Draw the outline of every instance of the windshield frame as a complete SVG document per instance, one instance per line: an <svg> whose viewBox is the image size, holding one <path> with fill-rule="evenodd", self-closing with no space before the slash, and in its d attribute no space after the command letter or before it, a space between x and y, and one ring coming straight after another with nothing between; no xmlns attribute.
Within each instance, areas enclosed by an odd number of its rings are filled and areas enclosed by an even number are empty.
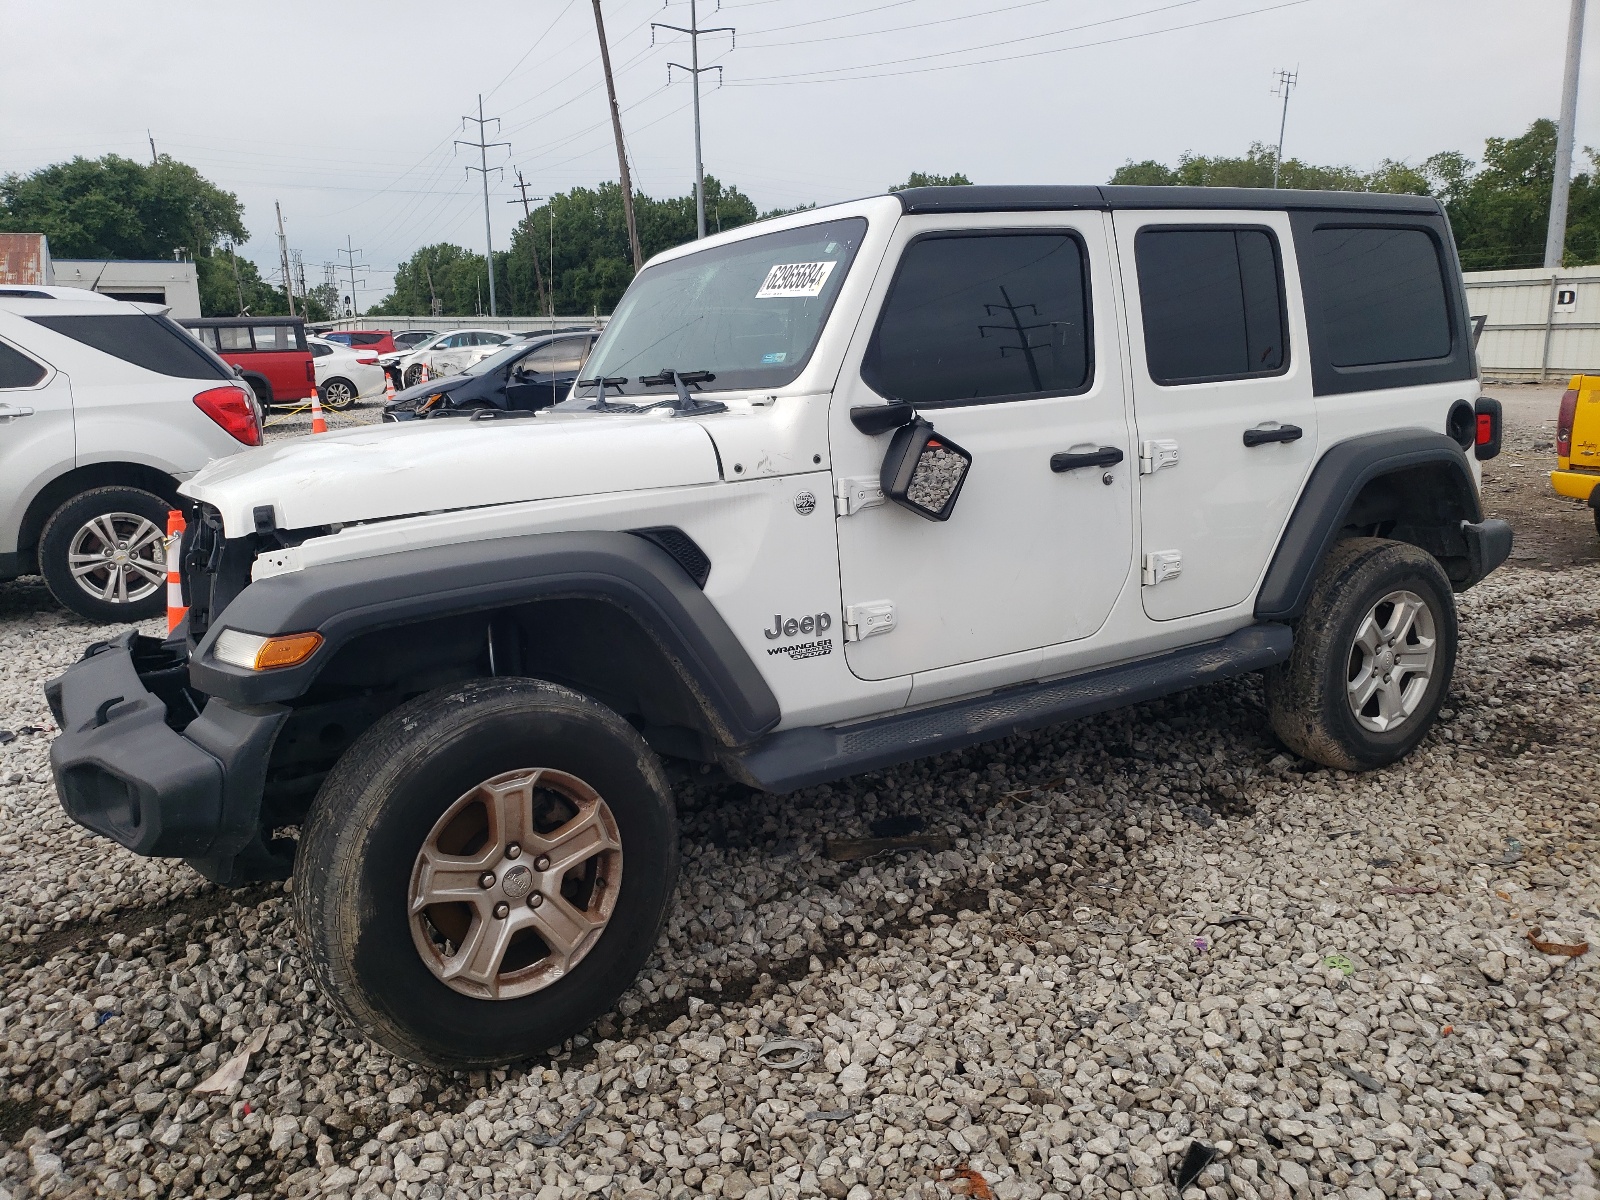
<svg viewBox="0 0 1600 1200"><path fill-rule="evenodd" d="M748 252L750 244L769 238L809 238L824 226L858 225L857 229L839 238L850 246L837 260L844 268L829 277L837 280L819 314L814 333L804 351L794 363L785 363L780 377L733 383L712 379L690 385L695 393L770 391L788 387L803 375L817 353L835 308L872 233L872 221L865 212L830 216L822 219L756 233L758 222L748 227L752 235L693 250L645 267L630 284L591 350L582 372L592 376L608 348L607 343L626 327L626 307L642 284L705 255L730 256ZM659 397L663 391L670 393L675 386L668 381L646 384L630 375L623 391L608 385L608 398L626 404L631 396ZM597 385L575 381L572 398L595 395ZM707 363L669 363L673 370L686 373L709 369ZM656 377L659 366L646 372L646 377Z"/></svg>

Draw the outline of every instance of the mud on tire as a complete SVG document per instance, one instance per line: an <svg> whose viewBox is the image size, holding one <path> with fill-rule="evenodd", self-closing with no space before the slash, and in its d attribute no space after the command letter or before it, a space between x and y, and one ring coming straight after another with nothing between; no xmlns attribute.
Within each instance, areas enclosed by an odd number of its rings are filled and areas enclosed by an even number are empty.
<svg viewBox="0 0 1600 1200"><path fill-rule="evenodd" d="M526 1059L581 1031L611 1007L654 950L679 870L673 798L656 758L626 720L585 696L539 680L500 678L444 687L403 705L367 730L339 761L318 792L301 841L295 875L296 919L302 946L325 993L368 1037L409 1060L441 1070L481 1068Z"/></svg>
<svg viewBox="0 0 1600 1200"><path fill-rule="evenodd" d="M1265 673L1265 695L1272 729L1287 747L1305 758L1338 769L1365 770L1393 763L1413 750L1432 725L1449 687L1457 650L1457 619L1450 582L1435 559L1414 545L1374 538L1352 538L1337 543L1324 562L1297 627L1290 661Z"/></svg>

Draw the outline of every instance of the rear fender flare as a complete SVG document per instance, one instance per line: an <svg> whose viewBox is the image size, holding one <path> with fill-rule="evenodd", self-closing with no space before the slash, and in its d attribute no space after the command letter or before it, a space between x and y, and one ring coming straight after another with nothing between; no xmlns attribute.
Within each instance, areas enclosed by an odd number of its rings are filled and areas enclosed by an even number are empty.
<svg viewBox="0 0 1600 1200"><path fill-rule="evenodd" d="M1440 470L1448 483L1454 519L1474 524L1482 519L1478 490L1462 447L1447 435L1417 428L1365 435L1334 444L1317 461L1286 526L1257 596L1254 615L1261 621L1288 621L1300 616L1320 564L1340 535L1363 488L1378 478L1420 468Z"/></svg>
<svg viewBox="0 0 1600 1200"><path fill-rule="evenodd" d="M541 599L594 599L620 608L655 642L698 702L712 733L727 745L746 744L773 728L782 716L776 698L714 605L670 554L645 538L621 532L535 534L412 550L309 568L256 581L241 591L206 632L190 659L190 679L196 689L238 705L282 703L302 696L339 649L360 634L440 617L494 611ZM256 674L219 662L210 651L224 627L261 635L318 631L326 644L303 666Z"/></svg>

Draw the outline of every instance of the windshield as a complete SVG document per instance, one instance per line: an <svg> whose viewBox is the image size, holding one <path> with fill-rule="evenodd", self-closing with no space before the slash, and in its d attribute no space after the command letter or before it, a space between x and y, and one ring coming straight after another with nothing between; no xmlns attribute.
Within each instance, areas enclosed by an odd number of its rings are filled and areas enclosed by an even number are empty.
<svg viewBox="0 0 1600 1200"><path fill-rule="evenodd" d="M471 376L479 376L488 374L505 367L528 353L532 348L528 342L516 341L491 355L463 369L461 374Z"/></svg>
<svg viewBox="0 0 1600 1200"><path fill-rule="evenodd" d="M629 287L583 371L586 378L629 378L620 390L608 384L609 395L671 390L670 381L641 385L639 376L657 377L664 370L713 373L715 381L700 385L700 391L775 388L793 381L806 364L868 226L863 218L848 218L755 237L681 257L643 270Z"/></svg>

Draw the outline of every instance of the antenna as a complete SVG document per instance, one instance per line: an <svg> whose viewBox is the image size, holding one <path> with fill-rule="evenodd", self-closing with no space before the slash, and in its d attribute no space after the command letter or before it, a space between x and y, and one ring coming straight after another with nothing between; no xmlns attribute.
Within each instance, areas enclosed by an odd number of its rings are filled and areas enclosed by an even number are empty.
<svg viewBox="0 0 1600 1200"><path fill-rule="evenodd" d="M1273 95L1282 97L1282 115L1280 123L1280 134L1274 159L1272 188L1276 189L1279 185L1279 172L1282 159L1284 138L1290 93L1298 81L1298 68L1293 72L1280 69L1276 74L1277 82L1272 92Z"/></svg>

